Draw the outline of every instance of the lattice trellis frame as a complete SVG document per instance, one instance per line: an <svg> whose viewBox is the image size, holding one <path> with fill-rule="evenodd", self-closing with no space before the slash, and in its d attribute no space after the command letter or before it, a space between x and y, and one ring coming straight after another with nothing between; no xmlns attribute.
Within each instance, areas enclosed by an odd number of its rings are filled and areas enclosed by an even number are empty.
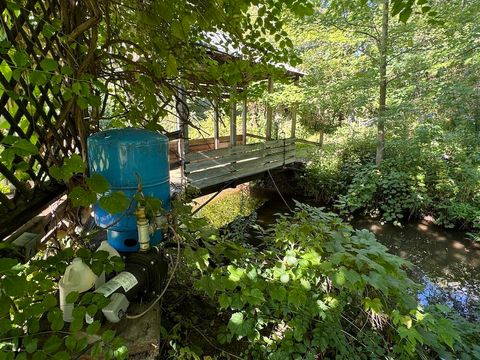
<svg viewBox="0 0 480 360"><path fill-rule="evenodd" d="M70 81L68 76L61 75L61 65L65 63L65 52L72 57L72 50L65 46L65 35L60 27L53 28L51 24L60 22L61 14L60 1L52 0L40 0L12 1L0 0L0 30L3 49L0 53L0 153L9 147L12 137L26 140L35 146L36 150L23 156L15 155L12 165L0 158L0 179L2 183L0 194L0 239L24 222L35 212L63 190L63 186L49 177L49 166L62 164L64 158L80 150L82 141L69 111L73 104L63 97L59 87ZM59 64L59 68L48 75L48 80L41 84L31 82L32 71L42 72L41 61L46 58L52 59ZM14 56L17 49L22 49L30 58L29 65L24 68L17 66ZM58 81L51 81L56 74Z"/></svg>

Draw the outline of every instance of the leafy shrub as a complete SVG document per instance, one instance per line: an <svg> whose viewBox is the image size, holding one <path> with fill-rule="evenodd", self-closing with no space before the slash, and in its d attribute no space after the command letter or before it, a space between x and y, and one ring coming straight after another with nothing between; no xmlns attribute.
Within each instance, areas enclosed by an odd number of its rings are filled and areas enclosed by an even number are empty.
<svg viewBox="0 0 480 360"><path fill-rule="evenodd" d="M424 123L416 126L411 132L402 128L401 133L392 133L386 143L386 155L384 161L378 166L374 165L375 151L375 144L369 139L373 139L372 134L367 132L360 132L357 136L340 139L335 145L335 151L330 150L314 159L301 182L307 194L327 203L335 202L335 207L344 215L363 210L370 213L380 213L385 221L401 221L407 218L433 215L438 223L447 227L480 228L480 144L478 136L473 136L471 131L459 128L448 131L444 130L438 125ZM340 138L346 135L342 132L338 132Z"/></svg>
<svg viewBox="0 0 480 360"><path fill-rule="evenodd" d="M0 258L0 359L28 359L40 360L50 358L57 360L76 358L89 351L95 359L101 357L108 359L116 358L121 359L126 358L127 351L121 339L111 329L104 332L90 345L88 336L98 334L100 330L100 321L96 320L90 324L84 323L87 312L92 317L110 302L102 294L87 293L80 297L75 291L67 297L67 301L77 303L73 312L73 320L69 325L65 325L57 300L57 284L66 267L74 257L81 257L92 269L98 275L104 271L107 273L121 270L123 266L121 259L117 258L108 259L108 252L101 251L93 253L83 248L75 253L70 247L45 260L35 259L25 265L12 258L4 257Z"/></svg>
<svg viewBox="0 0 480 360"><path fill-rule="evenodd" d="M217 338L220 343L230 343L240 340L247 341L245 355L254 358L288 359L343 358L363 359L388 358L403 359L440 356L451 359L459 351L465 359L473 358L475 349L470 344L478 340L478 333L469 338L461 340L462 328L459 323L448 319L437 311L435 315L419 307L415 299L416 285L407 276L405 269L409 266L407 262L387 252L386 248L377 242L373 234L365 230L354 230L335 215L306 205L298 204L295 214L282 216L265 239L265 250L245 249L234 251L235 243L230 247L227 240L210 241L207 249L189 249L188 263L202 275L195 283L196 288L218 303L220 318L228 317L228 322L220 330Z"/></svg>

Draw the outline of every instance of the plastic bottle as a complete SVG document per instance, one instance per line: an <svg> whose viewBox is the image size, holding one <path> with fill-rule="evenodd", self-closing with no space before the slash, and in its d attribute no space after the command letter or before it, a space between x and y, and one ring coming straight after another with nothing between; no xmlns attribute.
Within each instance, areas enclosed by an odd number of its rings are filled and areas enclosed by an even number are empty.
<svg viewBox="0 0 480 360"><path fill-rule="evenodd" d="M74 305L70 303L66 303L66 298L71 292L76 291L82 293L87 291L93 287L98 277L93 272L82 260L81 258L75 258L72 262L66 269L64 274L59 282L60 301L60 307L63 313L63 320L70 323L73 319L72 313Z"/></svg>
<svg viewBox="0 0 480 360"><path fill-rule="evenodd" d="M109 254L108 258L110 259L112 257L116 256L120 257L120 255L117 250L112 247L108 242L104 240L97 249L96 251L107 251ZM105 283L105 272L102 272L102 273L98 278L95 283L95 289L96 289Z"/></svg>

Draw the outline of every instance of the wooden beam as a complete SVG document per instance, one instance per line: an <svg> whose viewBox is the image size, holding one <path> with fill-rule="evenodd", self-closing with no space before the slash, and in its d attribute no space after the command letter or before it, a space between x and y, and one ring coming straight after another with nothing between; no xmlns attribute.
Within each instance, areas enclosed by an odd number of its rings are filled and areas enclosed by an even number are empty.
<svg viewBox="0 0 480 360"><path fill-rule="evenodd" d="M219 106L218 101L216 98L213 103L214 114L213 115L213 127L214 135L213 133L214 143L214 149L218 149L219 147Z"/></svg>
<svg viewBox="0 0 480 360"><path fill-rule="evenodd" d="M273 114L273 110L271 106L272 105L267 104L266 111L266 139L271 141L272 137L272 132ZM269 94L273 93L273 80L271 76L268 79L268 92Z"/></svg>
<svg viewBox="0 0 480 360"><path fill-rule="evenodd" d="M242 104L242 144L245 145L246 145L247 141L247 100L248 99L244 98Z"/></svg>

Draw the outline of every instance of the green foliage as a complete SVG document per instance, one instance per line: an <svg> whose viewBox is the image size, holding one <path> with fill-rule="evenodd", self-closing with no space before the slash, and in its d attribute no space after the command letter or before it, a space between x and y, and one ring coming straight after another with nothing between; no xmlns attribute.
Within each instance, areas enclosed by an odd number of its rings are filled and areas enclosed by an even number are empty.
<svg viewBox="0 0 480 360"><path fill-rule="evenodd" d="M116 191L114 192L109 191L110 186L107 180L101 174L95 173L90 177L86 178L84 186L79 185L71 188L68 195L69 199L74 207L82 206L87 207L97 202L103 209L112 214L123 212L127 210L131 202L123 192ZM67 182L75 176L85 174L86 165L82 159L78 154L74 154L65 160L63 166L51 166L50 173L53 178L59 181Z"/></svg>
<svg viewBox="0 0 480 360"><path fill-rule="evenodd" d="M467 129L459 128L452 131L447 131L430 123L424 123L415 127L414 131L397 129L386 145L386 158L379 167L374 164L375 146L370 131L352 125L335 133L336 142L325 147L323 152L313 156L306 173L299 179L307 194L322 202L332 204L344 215L362 211L376 215L380 214L386 221L403 221L431 214L439 224L450 227L479 228L479 184L478 160L471 155L478 152L480 144L476 136ZM353 137L349 133L357 133Z"/></svg>
<svg viewBox="0 0 480 360"><path fill-rule="evenodd" d="M7 168L11 169L15 158L17 156L23 159L28 159L29 156L37 154L38 150L36 146L27 140L11 135L7 135L2 139L0 143L4 150L0 154L0 159ZM16 164L17 169L19 164Z"/></svg>
<svg viewBox="0 0 480 360"><path fill-rule="evenodd" d="M0 323L0 359L19 359L23 358L44 359L50 357L54 359L70 359L81 355L89 351L94 358L102 356L106 359L125 359L127 355L122 340L111 330L103 332L101 339L96 342L90 351L88 347L89 340L86 336L100 333L100 321L95 321L91 324L85 324L85 313L93 316L110 302L102 294L87 293L79 297L77 293L71 293L66 300L75 304L71 326L65 325L57 300L57 284L66 267L74 257L81 257L92 269L97 274L123 270L123 263L120 258L109 259L106 252L92 253L83 248L75 252L72 248L67 248L44 260L34 259L27 264L20 264L18 260L4 257L0 258L0 315L2 319Z"/></svg>
<svg viewBox="0 0 480 360"><path fill-rule="evenodd" d="M440 355L447 358L463 353L466 358L475 358L474 338L461 337L465 328L441 315L419 307L415 299L416 285L408 278L404 269L409 266L405 261L387 252L385 247L376 242L373 234L365 230L355 231L333 214L298 203L296 211L291 215L281 217L265 239L266 250L260 251L253 248L245 248L239 252L224 252L229 240L209 240L206 249L191 249L187 260L192 269L201 269L200 277L195 283L195 288L204 292L214 301L218 302L219 316L228 319L216 336L221 344L247 340L244 356L273 359L326 357L365 359L389 357L403 359ZM475 325L469 324L470 332Z"/></svg>

